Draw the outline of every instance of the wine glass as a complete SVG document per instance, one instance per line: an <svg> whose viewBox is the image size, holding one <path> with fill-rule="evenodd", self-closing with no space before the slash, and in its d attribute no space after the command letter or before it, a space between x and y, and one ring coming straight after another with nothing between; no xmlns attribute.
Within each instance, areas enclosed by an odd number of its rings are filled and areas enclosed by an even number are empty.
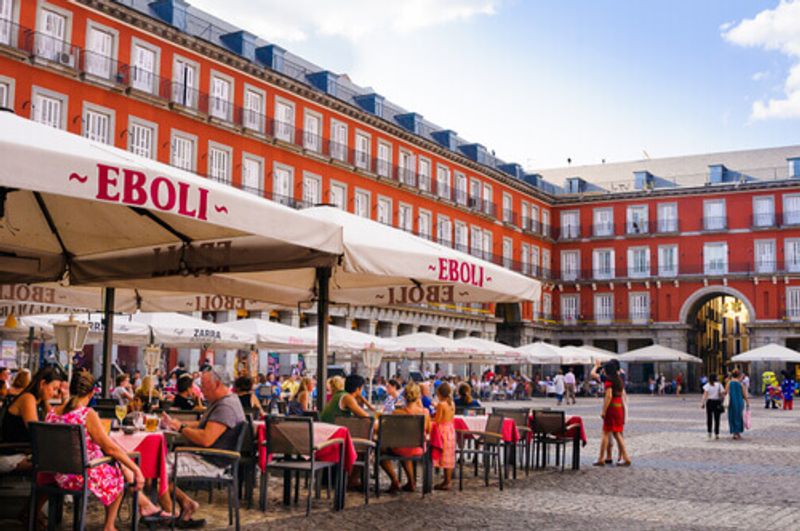
<svg viewBox="0 0 800 531"><path fill-rule="evenodd" d="M123 421L125 418L127 414L127 406L121 405L116 405L115 410L115 415L119 422L119 426L122 426Z"/></svg>

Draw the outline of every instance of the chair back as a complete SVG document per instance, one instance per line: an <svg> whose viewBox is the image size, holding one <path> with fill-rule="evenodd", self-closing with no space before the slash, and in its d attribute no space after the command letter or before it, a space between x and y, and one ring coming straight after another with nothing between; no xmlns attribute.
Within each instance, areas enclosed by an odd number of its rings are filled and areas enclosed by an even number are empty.
<svg viewBox="0 0 800 531"><path fill-rule="evenodd" d="M268 454L299 455L311 455L313 451L313 422L311 418L305 417L284 417L269 416L266 418L267 448Z"/></svg>
<svg viewBox="0 0 800 531"><path fill-rule="evenodd" d="M534 431L536 434L547 435L555 435L563 433L565 429L565 415L564 411L545 411L534 411L533 426Z"/></svg>
<svg viewBox="0 0 800 531"><path fill-rule="evenodd" d="M203 411L195 410L190 410L172 409L167 412L171 417L177 420L182 421L195 421L199 420L202 416Z"/></svg>
<svg viewBox="0 0 800 531"><path fill-rule="evenodd" d="M505 419L504 415L494 412L490 414L487 420L485 431L491 433L502 434L503 424Z"/></svg>
<svg viewBox="0 0 800 531"><path fill-rule="evenodd" d="M118 403L116 399L112 398L96 398L96 407L99 406L110 406L115 407Z"/></svg>
<svg viewBox="0 0 800 531"><path fill-rule="evenodd" d="M425 443L425 417L422 415L389 415L385 416L381 416L379 422L378 445L382 448L410 448L423 447Z"/></svg>
<svg viewBox="0 0 800 531"><path fill-rule="evenodd" d="M346 427L353 438L365 439L371 441L373 437L374 427L374 423L372 418L362 417L353 417L339 416L334 419L334 423L337 425Z"/></svg>
<svg viewBox="0 0 800 531"><path fill-rule="evenodd" d="M486 415L486 408L482 406L481 407L461 406L456 406L456 415L469 416L482 416Z"/></svg>
<svg viewBox="0 0 800 531"><path fill-rule="evenodd" d="M509 418L513 420L517 428L529 428L530 422L530 408L494 408L493 412L503 415L505 418Z"/></svg>
<svg viewBox="0 0 800 531"><path fill-rule="evenodd" d="M242 442L240 448L240 452L242 456L253 457L257 454L253 423L253 417L249 415L246 415L246 420L243 427L241 437L242 435Z"/></svg>
<svg viewBox="0 0 800 531"><path fill-rule="evenodd" d="M79 425L35 422L30 422L28 426L31 437L31 442L33 466L35 472L44 472L83 475L88 463L84 425Z"/></svg>
<svg viewBox="0 0 800 531"><path fill-rule="evenodd" d="M249 435L251 442L252 440L252 430L250 422L246 419L246 420L239 423L235 428L236 432L236 442L233 451L241 454L245 444Z"/></svg>
<svg viewBox="0 0 800 531"><path fill-rule="evenodd" d="M287 413L287 403L283 400L276 400L277 407L279 415L286 415Z"/></svg>

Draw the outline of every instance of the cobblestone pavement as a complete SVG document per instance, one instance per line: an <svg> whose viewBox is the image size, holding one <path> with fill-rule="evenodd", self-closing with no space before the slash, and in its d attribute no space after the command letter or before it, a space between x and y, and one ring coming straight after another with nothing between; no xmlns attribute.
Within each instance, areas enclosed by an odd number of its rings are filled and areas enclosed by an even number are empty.
<svg viewBox="0 0 800 531"><path fill-rule="evenodd" d="M561 471L553 467L508 481L502 493L493 480L488 488L472 477L466 479L464 491L436 492L422 500L420 494L383 495L364 507L362 495L348 492L347 509L334 514L326 497L314 501L311 517L304 518L303 489L299 506L284 508L280 503L280 484L276 477L270 481L270 508L266 514L256 510L242 510L243 529L261 529L288 525L295 529L421 529L464 529L487 528L520 529L664 530L773 528L800 529L800 412L763 410L754 399L753 429L745 433L743 441L731 441L723 414L721 440L708 440L705 429L705 412L700 409L698 395L684 398L632 396L625 436L634 466L628 468L591 466L598 453L600 426L600 399L582 399L577 405L564 408L569 415L582 415L590 441L582 453L581 471ZM200 496L202 516L209 519L208 529L227 529L226 498L218 492L210 505L205 494ZM553 401L539 399L523 403L535 407L554 406ZM101 513L93 502L92 521L98 523ZM503 407L523 404L519 402L503 402Z"/></svg>

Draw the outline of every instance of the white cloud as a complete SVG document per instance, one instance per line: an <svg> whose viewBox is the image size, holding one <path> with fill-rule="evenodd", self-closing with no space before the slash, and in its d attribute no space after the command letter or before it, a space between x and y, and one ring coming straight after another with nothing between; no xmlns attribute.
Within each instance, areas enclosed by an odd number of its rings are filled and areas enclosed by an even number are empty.
<svg viewBox="0 0 800 531"><path fill-rule="evenodd" d="M752 74L751 78L752 80L757 82L762 80L768 76L768 72L766 71L760 71L753 74Z"/></svg>
<svg viewBox="0 0 800 531"><path fill-rule="evenodd" d="M228 21L247 29L268 40L295 42L305 40L313 36L340 37L356 43L368 36L388 32L402 34L425 28L468 19L477 16L494 14L502 0L339 0L335 1L301 0L259 0L225 0L224 15L220 14L220 0L192 0L192 5L224 17Z"/></svg>
<svg viewBox="0 0 800 531"><path fill-rule="evenodd" d="M751 19L745 19L733 25L723 25L722 32L723 37L730 42L741 46L762 48L766 50L777 51L791 58L794 63L784 84L782 97L755 101L752 108L752 118L757 119L782 118L800 118L800 0L782 0L780 4L773 9L764 10Z"/></svg>

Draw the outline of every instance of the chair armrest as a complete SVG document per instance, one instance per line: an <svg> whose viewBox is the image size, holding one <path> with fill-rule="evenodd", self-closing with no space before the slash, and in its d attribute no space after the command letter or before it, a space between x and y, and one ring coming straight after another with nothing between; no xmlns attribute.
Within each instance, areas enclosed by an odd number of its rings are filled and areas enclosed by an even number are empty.
<svg viewBox="0 0 800 531"><path fill-rule="evenodd" d="M317 451L326 448L330 446L344 444L344 438L334 438L325 441L321 443L314 446L314 451Z"/></svg>
<svg viewBox="0 0 800 531"><path fill-rule="evenodd" d="M115 459L109 456L103 456L105 457L95 459L88 462L88 468L94 468L106 464L111 464L115 462Z"/></svg>
<svg viewBox="0 0 800 531"><path fill-rule="evenodd" d="M21 453L27 452L31 452L31 447L30 443L18 442L20 443L0 443L0 454L5 450L15 450Z"/></svg>
<svg viewBox="0 0 800 531"><path fill-rule="evenodd" d="M502 439L502 434L490 432L477 431L465 430L456 430L458 434L467 435L471 435L481 437L485 437L498 438Z"/></svg>
<svg viewBox="0 0 800 531"><path fill-rule="evenodd" d="M185 453L218 457L233 459L239 459L241 456L239 452L212 448L196 447L176 447L173 453Z"/></svg>
<svg viewBox="0 0 800 531"><path fill-rule="evenodd" d="M376 447L376 443L367 439L356 438L352 438L353 445L357 447L367 447L374 448Z"/></svg>
<svg viewBox="0 0 800 531"><path fill-rule="evenodd" d="M567 424L564 429L565 432L570 430L574 428L579 428L580 426L580 424L574 423L572 424Z"/></svg>
<svg viewBox="0 0 800 531"><path fill-rule="evenodd" d="M127 456L138 465L140 464L141 457L141 453L139 452L126 452Z"/></svg>

